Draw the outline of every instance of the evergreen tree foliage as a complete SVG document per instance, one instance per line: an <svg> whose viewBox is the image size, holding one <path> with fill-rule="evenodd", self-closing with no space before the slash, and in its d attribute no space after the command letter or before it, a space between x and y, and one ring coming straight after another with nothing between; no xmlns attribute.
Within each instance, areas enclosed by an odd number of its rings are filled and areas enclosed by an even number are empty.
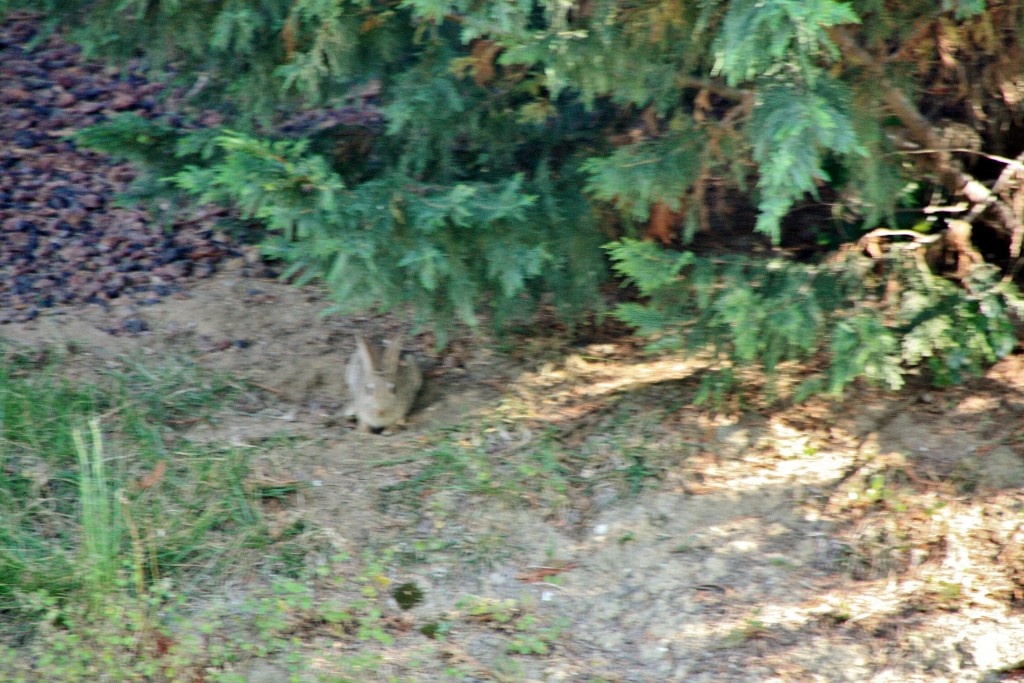
<svg viewBox="0 0 1024 683"><path fill-rule="evenodd" d="M551 293L570 319L599 306L598 287L606 273L599 244L640 228L663 241L709 231L707 196L749 191L758 216L750 227L778 245L793 204L828 193L845 230L820 229L822 243L855 238L880 224L899 228L900 208L955 201L965 184L961 159L948 150L930 150L943 116L973 120L988 136L1019 124L1024 7L971 0L893 3L870 0L732 0L724 2L669 0L510 0L506 2L338 0L47 0L53 22L74 27L74 35L94 53L127 56L142 53L188 91L196 107L213 102L230 116L230 129L211 131L125 117L83 134L80 141L148 163L154 188L230 204L272 229L267 252L289 261L292 274L326 281L342 308L411 304L422 320L441 329L456 318L474 324L481 308L501 323L527 315ZM831 358L820 387L836 393L858 376L896 387L909 366L926 363L940 381L952 381L1009 351L1013 293L982 265L945 279L897 249L876 269L846 251L815 264L753 255L659 254L654 246L621 239L610 248L616 271L637 285L648 301L622 307L618 314L642 332L714 346L737 363L757 362L769 369L792 359ZM286 124L296 111L315 107L356 112L356 120L298 133ZM945 93L943 101L918 108L926 93ZM670 230L654 218L678 220ZM879 292L898 285L900 297Z"/></svg>
<svg viewBox="0 0 1024 683"><path fill-rule="evenodd" d="M719 400L735 387L736 368L756 366L772 374L782 362L793 361L813 362L823 355L825 370L807 379L793 394L797 400L822 390L839 397L851 382L861 377L892 390L902 387L907 370L925 364L938 384L955 383L1009 353L1017 342L1012 316L1024 317L1024 300L1014 286L1002 281L992 266L978 265L961 288L931 272L919 252L896 249L880 270L871 259L851 251L819 265L797 264L777 259L754 260L746 257L699 257L689 251L673 254L648 242L624 238L607 246L616 269L645 296L646 303L620 304L616 314L644 335L656 338L655 348L713 349L720 367L704 379L701 400Z"/></svg>
<svg viewBox="0 0 1024 683"><path fill-rule="evenodd" d="M577 201L577 209L551 195L574 176L554 179L540 166L532 180L520 173L490 181L466 181L447 184L427 184L398 169L350 187L323 157L309 152L309 140L268 140L230 131L211 138L208 130L184 133L132 116L124 116L105 126L86 129L77 138L93 148L114 151L131 148L131 157L166 172L161 180L202 201L236 206L242 218L260 220L274 235L263 245L267 254L291 264L285 274L302 282L317 278L323 280L337 304L333 310L352 312L378 305L411 305L421 323L429 323L442 339L457 319L474 326L478 312L487 302L499 325L531 315L540 296L550 292L569 320L594 304L579 294L592 292L602 277L601 232L587 227L589 206Z"/></svg>

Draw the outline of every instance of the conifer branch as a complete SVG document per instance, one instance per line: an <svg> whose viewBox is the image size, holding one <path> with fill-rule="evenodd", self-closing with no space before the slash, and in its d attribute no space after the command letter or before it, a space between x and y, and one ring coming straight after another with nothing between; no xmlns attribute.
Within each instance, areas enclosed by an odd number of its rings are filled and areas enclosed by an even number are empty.
<svg viewBox="0 0 1024 683"><path fill-rule="evenodd" d="M932 165L946 190L953 195L962 195L977 206L970 215L975 218L988 208L994 209L1000 220L998 226L1006 235L1012 237L1020 232L1020 221L1009 206L983 184L963 169L930 122L911 101L905 92L891 83L881 62L875 59L843 28L832 28L830 32L833 39L849 62L866 68L878 79L886 104L905 126L911 139L923 147L920 151L933 159Z"/></svg>

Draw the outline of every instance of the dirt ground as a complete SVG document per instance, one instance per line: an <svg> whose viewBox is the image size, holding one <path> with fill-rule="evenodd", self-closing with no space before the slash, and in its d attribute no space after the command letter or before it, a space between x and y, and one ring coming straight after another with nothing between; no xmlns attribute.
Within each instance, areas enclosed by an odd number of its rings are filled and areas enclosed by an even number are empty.
<svg viewBox="0 0 1024 683"><path fill-rule="evenodd" d="M438 667L405 662L418 647L438 646L445 664L476 672L468 680L585 681L1013 681L1024 658L1024 355L1010 356L970 385L941 390L914 386L895 396L859 389L843 404L818 401L795 407L718 414L689 406L699 362L646 356L628 338L499 355L481 341L459 340L443 354L434 354L426 336L407 342L426 370L426 384L407 428L385 435L362 434L340 416L347 397L343 375L354 331L378 335L403 329L400 320L318 316L325 304L318 292L245 276L230 263L223 273L151 306L127 309L78 308L0 327L0 336L25 344L73 346L82 368L122 355L158 359L165 355L197 351L203 365L251 382L264 397L249 406L237 406L214 422L185 426L188 438L261 446L254 457L254 477L309 484L299 497L265 511L273 525L306 519L332 548L355 553L405 548L425 539L443 539L459 552L423 553L423 562L392 568L394 582L412 581L425 591L424 602L406 612L389 605L399 627L393 645L375 645L392 668L355 680L446 680ZM531 500L528 485L516 503L501 503L439 487L425 493L419 513L393 503L386 492L428 466L437 434L483 444L488 458L500 463L552 433L564 449L590 455L575 472L586 492ZM468 595L529 605L540 624L561 624L546 653L511 658L490 624L464 622L436 646L416 629L458 611ZM638 463L657 471L635 495L602 476ZM280 662L252 660L244 674L250 682L285 680ZM147 332L126 335L120 318L144 318Z"/></svg>
<svg viewBox="0 0 1024 683"><path fill-rule="evenodd" d="M56 35L31 53L25 46L36 30L33 18L19 14L0 26L3 119L0 134L0 257L0 337L27 345L68 350L70 379L127 356L147 362L195 354L204 365L254 389L215 420L180 426L189 440L251 447L252 486L300 483L299 495L266 503L262 513L274 529L302 522L309 533L311 566L330 553L415 556L416 561L384 563L388 581L416 583L425 600L407 611L390 601L381 619L394 641L342 643L316 632L303 642L312 680L733 682L845 681L920 682L1021 680L1024 676L1024 354L1012 355L966 386L939 390L915 385L894 396L857 388L842 405L820 400L788 408L754 407L728 414L690 407L703 363L671 357L650 358L629 338L606 338L575 347L551 338L519 339L497 354L485 340L462 338L439 354L426 334L407 342L426 370L426 382L407 428L382 436L361 434L341 416L347 398L343 372L356 331L378 337L404 330L403 321L384 317L320 317L326 304L319 292L254 277L253 259L237 258L203 217L165 232L140 213L107 206L131 170L75 148L64 135L120 111L157 112L157 86L144 85L140 74L88 64ZM464 484L422 486L411 506L406 486L445 458L445 443L463 447L478 459L456 462L479 489L502 467L512 472L490 496L472 494ZM247 683L287 681L286 662L255 658L238 664ZM353 656L372 648L377 668L353 672L333 669L339 651ZM444 639L425 636L423 626L452 624Z"/></svg>

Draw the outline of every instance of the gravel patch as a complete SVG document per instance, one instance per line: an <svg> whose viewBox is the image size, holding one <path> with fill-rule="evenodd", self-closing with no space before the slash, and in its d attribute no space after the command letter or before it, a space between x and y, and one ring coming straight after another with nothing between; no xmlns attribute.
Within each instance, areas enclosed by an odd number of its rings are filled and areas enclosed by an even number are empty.
<svg viewBox="0 0 1024 683"><path fill-rule="evenodd" d="M130 166L76 146L67 136L79 129L102 122L114 114L130 112L150 119L162 113L158 100L164 85L146 81L137 62L118 68L84 61L79 48L51 35L29 51L28 47L39 29L32 15L13 13L0 25L0 323L24 322L66 304L147 305L180 291L184 283L213 274L221 260L240 254L238 246L214 228L218 210L207 211L166 229L141 209L115 206L115 198L136 177ZM125 318L124 333L142 332L141 324L131 314Z"/></svg>

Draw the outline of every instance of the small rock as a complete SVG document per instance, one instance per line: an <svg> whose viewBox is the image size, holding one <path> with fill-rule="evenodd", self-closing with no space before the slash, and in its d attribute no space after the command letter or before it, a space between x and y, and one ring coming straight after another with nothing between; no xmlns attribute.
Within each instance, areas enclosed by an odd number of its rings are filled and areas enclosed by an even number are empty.
<svg viewBox="0 0 1024 683"><path fill-rule="evenodd" d="M101 103L95 102L83 102L76 108L79 113L87 115L96 113L102 110L105 106Z"/></svg>
<svg viewBox="0 0 1024 683"><path fill-rule="evenodd" d="M216 270L214 263L204 262L195 264L191 273L197 277L203 278L211 276Z"/></svg>
<svg viewBox="0 0 1024 683"><path fill-rule="evenodd" d="M66 209L61 210L57 213L61 219L73 228L79 226L87 215L86 210L77 204Z"/></svg>
<svg viewBox="0 0 1024 683"><path fill-rule="evenodd" d="M189 263L179 261L178 262L168 263L157 267L153 272L166 280L175 280L183 277L189 273Z"/></svg>
<svg viewBox="0 0 1024 683"><path fill-rule="evenodd" d="M79 90L77 94L82 98L89 99L94 99L104 97L109 93L107 88L95 85L90 85L88 81L77 90Z"/></svg>
<svg viewBox="0 0 1024 683"><path fill-rule="evenodd" d="M116 96L112 99L109 106L114 110L121 111L128 109L134 106L136 102L135 95L124 93Z"/></svg>
<svg viewBox="0 0 1024 683"><path fill-rule="evenodd" d="M11 86L0 89L0 101L8 103L21 102L25 101L31 98L31 93L24 89L14 86Z"/></svg>
<svg viewBox="0 0 1024 683"><path fill-rule="evenodd" d="M103 198L95 194L84 194L79 200L80 204L86 208L91 209L95 209L101 207L103 204Z"/></svg>
<svg viewBox="0 0 1024 683"><path fill-rule="evenodd" d="M14 134L11 138L11 140L15 146L28 149L36 146L39 144L40 136L36 133L26 130L22 130Z"/></svg>
<svg viewBox="0 0 1024 683"><path fill-rule="evenodd" d="M64 108L69 107L76 103L77 99L71 92L64 91L57 94L54 101L57 106Z"/></svg>
<svg viewBox="0 0 1024 683"><path fill-rule="evenodd" d="M148 330L148 324L142 318L134 317L124 320L122 323L122 328L127 332L131 334L139 334Z"/></svg>

